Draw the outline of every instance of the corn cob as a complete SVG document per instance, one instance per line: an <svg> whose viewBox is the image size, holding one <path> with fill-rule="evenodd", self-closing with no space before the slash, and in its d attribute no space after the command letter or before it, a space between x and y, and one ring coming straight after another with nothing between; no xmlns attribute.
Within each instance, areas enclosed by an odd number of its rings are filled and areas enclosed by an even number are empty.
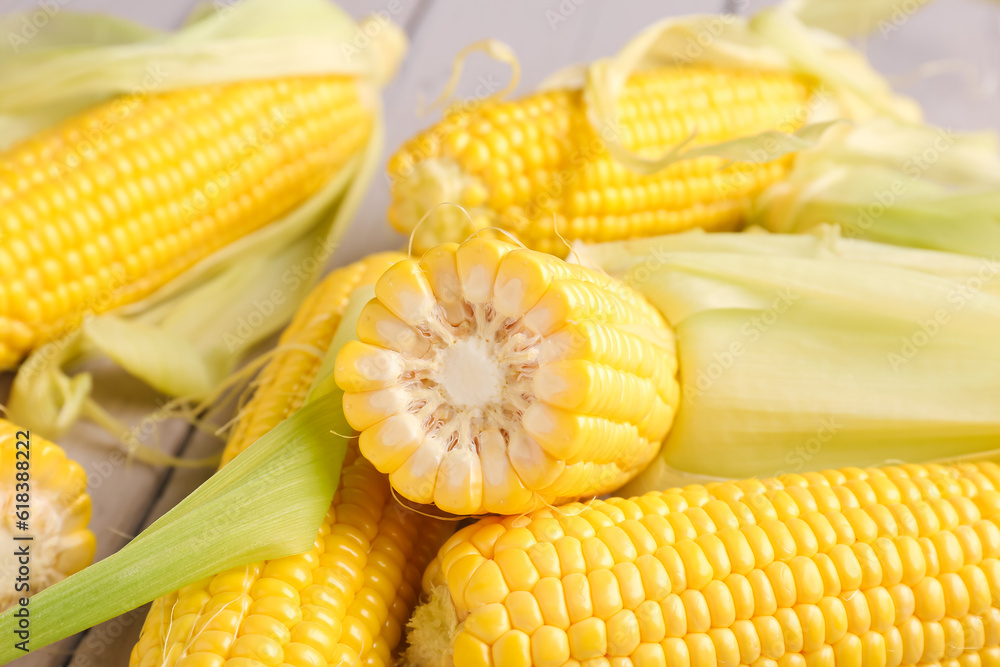
<svg viewBox="0 0 1000 667"><path fill-rule="evenodd" d="M38 592L79 571L92 562L96 547L95 537L87 527L91 513L91 500L86 491L86 476L81 466L68 458L60 447L32 434L26 434L7 420L0 419L0 479L2 518L0 522L0 538L6 546L0 559L0 578L5 584L0 592L0 611L14 606L19 599ZM17 590L20 563L15 552L17 546L29 545L31 562L27 590ZM27 530L18 527L16 514L27 503L28 509ZM31 542L15 542L14 536L31 536ZM27 462L27 469L18 469L18 462ZM18 446L19 441L28 445Z"/></svg>
<svg viewBox="0 0 1000 667"><path fill-rule="evenodd" d="M703 157L682 161L653 174L641 175L616 162L589 121L582 90L557 89L540 92L512 102L490 102L450 113L442 123L414 136L391 159L387 168L393 180L389 219L399 231L413 235L414 247L420 251L438 243L463 239L472 231L463 213L452 207L439 207L418 227L419 220L438 203L450 202L464 206L478 228L493 227L512 232L530 248L565 256L567 248L556 232L571 240L602 241L663 234L699 227L711 230L730 230L739 227L753 196L781 177L790 165L787 158L758 164L740 163L725 168L721 158ZM695 136L693 144L718 142L771 130L793 131L806 120L812 84L795 75L688 66L660 68L633 74L617 102L621 144L640 155L655 157Z"/></svg>
<svg viewBox="0 0 1000 667"><path fill-rule="evenodd" d="M997 665L1000 659L1000 470L994 462L956 466L920 465L785 475L781 478L718 483L538 511L528 517L487 518L454 534L424 575L424 590L435 598L415 613L406 657L411 665L669 665L864 665Z"/></svg>
<svg viewBox="0 0 1000 667"><path fill-rule="evenodd" d="M340 487L310 552L223 572L154 601L130 660L132 666L213 667L364 665L388 665L415 600L421 572L446 534L449 525L406 511L392 500L387 480L360 456L352 444L343 465ZM382 253L335 271L308 297L279 344L300 346L279 352L262 372L253 398L244 410L222 457L226 463L301 406L321 362L317 355L301 349L303 345L322 350L330 344L351 291L357 286L372 283L399 255Z"/></svg>
<svg viewBox="0 0 1000 667"><path fill-rule="evenodd" d="M343 390L345 417L360 434L360 452L384 473L401 496L418 503L432 503L452 514L519 513L546 502L606 493L624 484L650 461L670 427L679 396L674 338L668 323L639 294L615 279L542 253L495 240L472 239L460 245L446 243L427 252L422 259L397 262L375 284L376 297L361 311L357 331L360 340L345 344L337 358L335 379Z"/></svg>
<svg viewBox="0 0 1000 667"><path fill-rule="evenodd" d="M276 219L314 192L349 162L366 142L372 123L354 79L340 75L233 83L116 99L100 105L0 152L0 370L11 367L46 338L63 335L77 326L86 312L99 313L144 297L213 252Z"/></svg>

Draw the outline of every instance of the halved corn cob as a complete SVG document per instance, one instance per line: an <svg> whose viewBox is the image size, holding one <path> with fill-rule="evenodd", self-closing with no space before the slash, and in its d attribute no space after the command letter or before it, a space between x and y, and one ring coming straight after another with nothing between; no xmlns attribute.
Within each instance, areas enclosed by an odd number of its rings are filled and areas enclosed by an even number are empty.
<svg viewBox="0 0 1000 667"><path fill-rule="evenodd" d="M447 534L450 525L409 512L393 500L387 480L357 453L356 445L351 445L342 468L340 487L310 552L223 572L154 601L131 659L132 666L213 667L364 665L388 665L416 598L420 573ZM330 343L352 289L372 282L400 256L384 252L333 272L308 298L278 345L298 345L278 353L261 374L254 396L242 413L222 459L229 461L301 406L322 359L302 346L324 350Z"/></svg>
<svg viewBox="0 0 1000 667"><path fill-rule="evenodd" d="M344 392L344 414L360 435L360 452L385 474L399 494L417 503L432 503L451 514L520 513L546 502L603 494L625 484L653 458L671 425L679 396L676 353L672 331L662 316L635 291L615 279L545 254L496 240L474 238L462 244L445 244L428 251L419 261L410 259L397 263L377 281L374 299L363 309L357 327L358 339L341 348L334 377Z"/></svg>
<svg viewBox="0 0 1000 667"><path fill-rule="evenodd" d="M87 527L91 513L91 500L86 491L86 476L82 467L68 458L60 447L33 434L27 434L7 420L0 419L0 539L4 545L0 559L0 581L5 582L0 592L0 611L14 606L20 597L28 597L81 570L92 562L96 547L95 537ZM26 581L18 579L21 564L16 553L21 546L27 546L30 554L29 574ZM18 513L27 505L26 528L19 525ZM31 541L15 541L15 537L31 536ZM26 582L28 589L18 588Z"/></svg>
<svg viewBox="0 0 1000 667"><path fill-rule="evenodd" d="M269 223L312 194L360 152L373 124L355 79L345 76L316 76L215 85L111 100L0 152L0 370L13 367L28 352L48 337L64 335L77 326L86 312L98 313L138 300L220 248Z"/></svg>
<svg viewBox="0 0 1000 667"><path fill-rule="evenodd" d="M469 211L477 228L495 227L512 232L530 248L565 256L568 248L555 232L570 240L604 241L662 234L700 227L711 230L730 230L739 227L752 197L785 174L790 158L756 164L744 162L723 168L726 161L712 156L686 160L649 175L641 175L620 164L607 151L605 140L589 123L582 90L557 89L536 93L512 102L491 101L449 113L441 123L412 137L391 159L387 168L393 180L389 219L400 232L413 235L414 248L421 251L441 242L462 240L472 231L466 216L455 207L439 207L418 227L421 218L440 202L458 203ZM812 83L791 73L728 70L701 66L673 66L638 72L630 78L617 102L620 125L619 143L645 157L656 157L694 136L693 145L718 142L771 130L794 131L808 118Z"/></svg>
<svg viewBox="0 0 1000 667"><path fill-rule="evenodd" d="M538 511L528 517L488 518L457 532L444 546L424 576L424 590L435 598L416 612L409 635L408 664L515 667L521 665L746 665L777 666L998 665L1000 658L1000 468L994 462L954 466L908 465L878 469L851 469L697 486Z"/></svg>

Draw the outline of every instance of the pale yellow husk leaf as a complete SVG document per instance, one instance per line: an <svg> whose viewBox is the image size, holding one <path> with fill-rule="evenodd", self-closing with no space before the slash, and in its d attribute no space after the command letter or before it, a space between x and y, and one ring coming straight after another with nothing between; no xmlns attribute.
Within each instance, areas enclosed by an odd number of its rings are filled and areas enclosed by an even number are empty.
<svg viewBox="0 0 1000 667"><path fill-rule="evenodd" d="M677 332L682 399L676 422L656 462L621 492L628 495L716 477L742 478L838 467L875 465L897 460L920 461L944 459L1000 448L1000 348L995 344L1000 325L1000 258L992 260L843 239L826 227L816 235L721 234L697 233L576 247L579 258L633 284L663 312Z"/></svg>
<svg viewBox="0 0 1000 667"><path fill-rule="evenodd" d="M81 330L38 348L22 365L14 384L8 410L26 426L55 439L82 414L101 412L89 399L91 382L85 373L70 374L66 369L96 355L107 355L131 374L165 394L195 399L206 397L229 375L242 354L286 323L337 246L376 168L384 138L379 88L393 75L407 44L399 28L378 18L361 25L324 0L289 0L281 3L247 0L236 5L196 10L187 26L173 33L162 33L115 19L61 12L12 59L0 63L0 146L9 144L93 104L121 94L145 90L144 81L155 69L157 90L257 78L341 73L356 76L376 122L364 151L314 195L281 218L214 253L145 300L87 320ZM286 297L278 304L268 297L277 286ZM266 316L259 319L260 303L270 303ZM0 27L19 25L17 17L10 17ZM262 319L255 327L241 324Z"/></svg>
<svg viewBox="0 0 1000 667"><path fill-rule="evenodd" d="M851 127L845 125L829 131L818 145L797 155L791 173L759 195L749 215L749 222L776 232L800 233L824 224L839 224L847 237L988 257L1000 252L1000 155L995 132L960 133L942 128L877 119Z"/></svg>

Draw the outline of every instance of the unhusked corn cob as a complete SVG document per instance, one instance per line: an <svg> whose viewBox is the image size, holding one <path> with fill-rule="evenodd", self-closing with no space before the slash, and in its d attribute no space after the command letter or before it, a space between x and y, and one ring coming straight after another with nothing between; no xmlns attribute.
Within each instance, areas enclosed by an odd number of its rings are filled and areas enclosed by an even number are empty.
<svg viewBox="0 0 1000 667"><path fill-rule="evenodd" d="M442 244L417 259L394 264L376 283L374 299L362 310L356 331L360 340L345 344L337 358L335 379L344 392L344 410L349 423L360 432L360 452L389 477L394 488L411 502L432 503L453 514L520 513L547 502L606 493L624 484L651 460L670 427L679 398L675 344L669 324L637 292L613 278L542 253L495 240L475 238L460 244Z"/></svg>
<svg viewBox="0 0 1000 667"><path fill-rule="evenodd" d="M792 474L773 479L718 483L538 511L526 518L487 518L458 532L444 546L424 576L424 590L436 597L414 614L407 657L413 665L637 665L800 665L805 666L1000 665L1000 465L981 463L955 466L919 465ZM444 635L434 621L454 613L454 630Z"/></svg>
<svg viewBox="0 0 1000 667"><path fill-rule="evenodd" d="M356 445L351 445L342 468L340 487L310 552L232 569L155 600L129 662L136 667L256 667L265 666L388 665L417 596L421 572L447 534L449 525L407 511L392 499L387 480L357 453ZM322 360L303 347L324 350L330 343L352 289L372 282L400 255L383 253L335 271L309 296L278 345L298 346L280 351L262 372L253 397L242 414L222 458L227 463L301 405Z"/></svg>
<svg viewBox="0 0 1000 667"><path fill-rule="evenodd" d="M540 92L512 102L489 102L452 112L439 124L414 136L392 157L388 165L393 195L388 218L399 231L412 234L416 250L467 237L472 229L464 213L454 207L438 207L418 226L423 216L441 201L459 204L469 211L477 228L495 227L515 233L528 247L564 256L568 248L555 232L570 240L602 241L657 235L699 227L712 230L735 229L740 225L752 197L786 173L788 158L759 164L741 163L726 167L722 158L704 157L682 161L650 175L640 175L614 160L605 147L611 137L599 135L589 123L582 90L557 89ZM692 145L718 142L771 130L794 131L806 120L812 84L792 74L743 71L681 65L638 72L631 77L617 103L620 130L615 138L629 150L653 158L694 137Z"/></svg>
<svg viewBox="0 0 1000 667"><path fill-rule="evenodd" d="M86 312L101 312L142 298L213 252L278 218L318 189L357 155L370 133L372 120L353 77L321 76L232 83L117 99L100 105L0 152L0 369L13 367L26 353L49 337L63 335L77 326Z"/></svg>
<svg viewBox="0 0 1000 667"><path fill-rule="evenodd" d="M91 500L86 491L86 476L82 467L67 457L60 447L35 435L25 432L7 420L0 419L0 538L5 546L0 557L0 578L5 584L0 592L0 611L14 606L21 597L28 597L81 570L92 562L96 547L95 537L87 527L91 516ZM27 580L19 579L23 575L17 552L20 546L28 547L30 555ZM26 529L19 525L18 513L27 507ZM31 541L15 541L15 537L31 536ZM28 589L17 588L27 582Z"/></svg>

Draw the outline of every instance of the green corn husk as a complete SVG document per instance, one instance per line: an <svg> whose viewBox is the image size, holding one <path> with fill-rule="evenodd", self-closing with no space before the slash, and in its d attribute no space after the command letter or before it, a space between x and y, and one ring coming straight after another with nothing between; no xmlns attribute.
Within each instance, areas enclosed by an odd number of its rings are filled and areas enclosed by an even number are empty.
<svg viewBox="0 0 1000 667"><path fill-rule="evenodd" d="M356 338L356 321L364 305L374 297L374 287L366 286L354 290L302 408L276 426L118 552L30 598L31 631L28 648L33 651L140 606L152 600L211 575L247 563L270 560L309 550L336 491L347 440L339 434L352 432L342 410L343 393L333 380L336 355L345 342ZM16 606L0 615L0 631L13 638L18 622ZM11 641L0 644L0 664L6 664L24 653Z"/></svg>
<svg viewBox="0 0 1000 667"><path fill-rule="evenodd" d="M20 48L16 57L0 61L0 147L10 144L96 103L144 88L143 80L155 71L157 91L247 79L340 73L356 76L376 120L367 147L332 180L286 215L213 254L146 299L88 319L81 328L39 347L24 361L15 380L8 409L13 419L51 438L58 438L81 414L109 427L104 411L90 397L91 377L66 370L92 357L104 355L163 394L203 400L226 379L245 352L280 328L293 314L327 258L334 251L375 170L384 142L378 89L392 76L405 49L405 38L396 26L382 22L365 48L355 46L363 27L325 0L290 0L282 3L248 0L237 5L198 9L186 26L174 33L164 33L106 17L61 12ZM252 320L277 285L288 294L258 326L246 327L241 335L233 334L238 322ZM20 29L21 15L0 20L0 28Z"/></svg>
<svg viewBox="0 0 1000 667"><path fill-rule="evenodd" d="M716 477L743 478L820 469L946 459L1000 449L1000 272L1000 258L989 260L840 238L832 228L815 235L729 234L685 234L625 242L576 246L581 259L631 283L665 314L677 332L682 400L675 423L656 462L621 492L628 495Z"/></svg>
<svg viewBox="0 0 1000 667"><path fill-rule="evenodd" d="M882 118L852 127L842 126L830 130L818 145L797 155L791 173L758 196L748 221L775 232L792 233L803 232L824 224L840 224L845 236L898 245L991 257L1000 251L1000 156L996 134L988 132L962 134L936 127L900 124Z"/></svg>

